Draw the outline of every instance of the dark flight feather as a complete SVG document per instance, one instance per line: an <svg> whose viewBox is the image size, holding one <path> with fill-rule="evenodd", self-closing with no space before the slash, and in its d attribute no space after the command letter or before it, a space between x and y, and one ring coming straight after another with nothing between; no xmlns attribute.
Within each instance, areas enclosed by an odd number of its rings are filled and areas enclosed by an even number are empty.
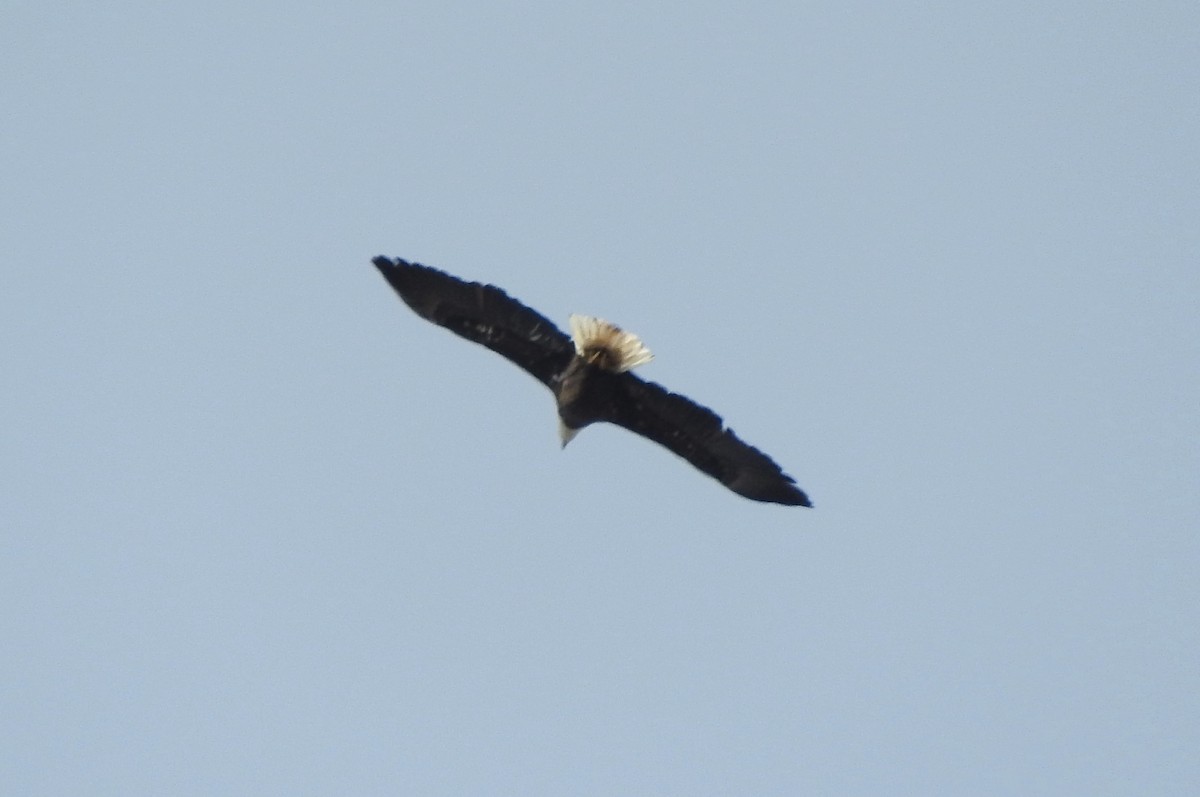
<svg viewBox="0 0 1200 797"><path fill-rule="evenodd" d="M612 422L658 443L739 494L754 500L810 507L811 503L806 495L778 465L761 451L738 438L713 411L659 385L626 373L629 378L624 387L626 401L614 401L615 412Z"/></svg>
<svg viewBox="0 0 1200 797"><path fill-rule="evenodd" d="M505 357L549 387L555 375L561 372L574 355L574 348L569 337L542 315L509 296L500 288L475 282L466 282L434 268L400 260L393 261L383 256L374 258L373 262L401 298L419 315L473 342L481 344Z"/></svg>
<svg viewBox="0 0 1200 797"><path fill-rule="evenodd" d="M810 507L809 498L781 468L763 452L739 439L715 412L628 371L597 367L578 356L573 341L546 318L492 285L464 281L434 268L380 256L372 261L399 295L418 315L498 353L533 375L555 393L561 419L570 423L570 434L593 422L611 422L660 444L742 496L758 501ZM623 333L607 324L607 334ZM642 347L634 336L632 352Z"/></svg>

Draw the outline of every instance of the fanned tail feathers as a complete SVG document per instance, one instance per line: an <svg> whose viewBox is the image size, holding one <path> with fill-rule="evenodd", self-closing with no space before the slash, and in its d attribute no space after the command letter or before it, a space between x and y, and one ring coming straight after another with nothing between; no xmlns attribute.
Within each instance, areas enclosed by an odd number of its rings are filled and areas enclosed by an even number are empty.
<svg viewBox="0 0 1200 797"><path fill-rule="evenodd" d="M569 319L571 334L577 354L600 367L620 373L646 363L653 359L653 355L637 336L609 322L594 317L572 314Z"/></svg>

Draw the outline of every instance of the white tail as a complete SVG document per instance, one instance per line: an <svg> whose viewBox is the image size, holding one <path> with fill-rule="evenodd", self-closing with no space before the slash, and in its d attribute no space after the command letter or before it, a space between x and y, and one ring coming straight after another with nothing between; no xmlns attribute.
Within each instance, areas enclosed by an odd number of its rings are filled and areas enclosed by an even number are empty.
<svg viewBox="0 0 1200 797"><path fill-rule="evenodd" d="M650 361L654 357L636 335L625 331L613 324L598 318L572 314L569 319L571 334L578 355L595 362L600 366L616 372L624 372Z"/></svg>

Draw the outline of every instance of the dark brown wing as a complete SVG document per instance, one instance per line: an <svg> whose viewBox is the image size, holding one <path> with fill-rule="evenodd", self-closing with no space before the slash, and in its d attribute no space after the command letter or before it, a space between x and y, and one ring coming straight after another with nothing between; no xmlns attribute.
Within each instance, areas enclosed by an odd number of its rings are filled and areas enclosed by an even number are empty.
<svg viewBox="0 0 1200 797"><path fill-rule="evenodd" d="M374 264L407 305L422 317L448 329L466 339L481 344L505 357L548 386L573 357L574 351L571 339L543 316L509 296L499 287L461 280L442 271L419 264L380 256L373 259Z"/></svg>
<svg viewBox="0 0 1200 797"><path fill-rule="evenodd" d="M753 500L808 507L812 505L806 495L780 467L765 454L739 439L714 412L678 394L672 393L657 384L645 381L631 374L625 374L614 396L613 422L662 445L737 493Z"/></svg>

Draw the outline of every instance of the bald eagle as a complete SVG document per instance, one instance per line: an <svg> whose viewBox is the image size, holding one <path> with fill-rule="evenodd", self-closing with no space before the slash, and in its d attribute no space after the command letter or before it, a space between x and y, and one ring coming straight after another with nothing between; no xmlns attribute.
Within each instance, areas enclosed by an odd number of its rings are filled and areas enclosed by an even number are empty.
<svg viewBox="0 0 1200 797"><path fill-rule="evenodd" d="M496 286L463 281L442 271L416 263L379 256L372 261L403 301L418 315L511 360L551 390L556 400L563 448L582 429L593 422L612 422L666 447L736 493L752 500L810 507L808 496L767 455L739 439L714 412L630 372L653 357L637 336L601 319L577 315L570 316L570 338L543 316L513 298Z"/></svg>

